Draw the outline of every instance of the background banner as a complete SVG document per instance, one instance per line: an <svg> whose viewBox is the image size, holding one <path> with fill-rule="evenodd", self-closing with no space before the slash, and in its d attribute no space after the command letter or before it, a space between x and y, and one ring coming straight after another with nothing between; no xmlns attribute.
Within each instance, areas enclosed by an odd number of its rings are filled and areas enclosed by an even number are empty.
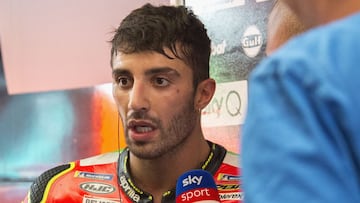
<svg viewBox="0 0 360 203"><path fill-rule="evenodd" d="M222 144L230 150L240 152L241 129L246 113L248 97L247 93L248 85L247 80L251 71L260 61L265 55L267 18L273 4L273 0L211 0L207 1L191 0L185 0L185 6L191 7L195 14L197 14L204 23L207 29L212 42L212 48L210 64L211 72L211 77L217 81L217 87L215 95L208 107L203 110L202 121L207 138Z"/></svg>

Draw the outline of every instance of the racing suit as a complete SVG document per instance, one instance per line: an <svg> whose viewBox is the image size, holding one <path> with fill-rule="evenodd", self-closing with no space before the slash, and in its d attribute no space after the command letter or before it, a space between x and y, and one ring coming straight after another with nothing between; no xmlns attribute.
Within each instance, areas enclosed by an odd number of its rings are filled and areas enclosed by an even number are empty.
<svg viewBox="0 0 360 203"><path fill-rule="evenodd" d="M128 164L129 150L126 148L120 152L116 152L108 153L73 162L55 167L45 172L38 177L31 186L28 194L25 198L24 203L83 203L105 203L136 202L149 203L153 202L152 195L142 190L134 184L127 168ZM213 174L214 179L217 185L221 202L241 202L243 195L240 186L240 179L239 158L236 154L229 152L223 147L217 144L209 142L211 147L211 151L203 164L202 169L206 170ZM164 193L162 198L162 202L175 202L175 188Z"/></svg>

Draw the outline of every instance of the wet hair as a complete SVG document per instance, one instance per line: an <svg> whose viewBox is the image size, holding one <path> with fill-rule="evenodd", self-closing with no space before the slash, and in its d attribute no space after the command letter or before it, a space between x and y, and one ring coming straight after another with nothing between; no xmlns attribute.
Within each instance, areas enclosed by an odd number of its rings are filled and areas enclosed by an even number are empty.
<svg viewBox="0 0 360 203"><path fill-rule="evenodd" d="M209 78L209 61L211 49L211 43L204 25L194 13L189 9L183 6L154 6L150 4L145 5L133 11L127 16L123 20L120 25L115 31L114 37L111 41L112 46L111 51L111 65L114 57L119 52L127 54L149 51L154 51L163 55L171 59L174 59L165 53L164 49L169 48L175 57L179 59L192 68L193 74L193 83L195 88L199 82Z"/></svg>

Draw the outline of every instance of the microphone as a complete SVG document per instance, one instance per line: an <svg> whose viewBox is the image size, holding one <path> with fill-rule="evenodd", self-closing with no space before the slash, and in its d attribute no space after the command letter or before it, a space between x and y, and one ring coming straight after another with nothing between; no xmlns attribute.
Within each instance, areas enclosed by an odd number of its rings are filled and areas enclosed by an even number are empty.
<svg viewBox="0 0 360 203"><path fill-rule="evenodd" d="M217 190L217 187L213 178L212 174L204 170L199 169L195 169L187 172L181 175L178 179L176 185L176 203L216 203L220 203L219 194Z"/></svg>

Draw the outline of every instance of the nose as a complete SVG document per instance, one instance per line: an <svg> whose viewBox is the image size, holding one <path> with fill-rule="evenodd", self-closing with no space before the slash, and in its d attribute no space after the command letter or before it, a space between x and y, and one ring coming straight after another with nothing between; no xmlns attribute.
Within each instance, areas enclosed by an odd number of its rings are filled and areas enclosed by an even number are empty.
<svg viewBox="0 0 360 203"><path fill-rule="evenodd" d="M141 81L137 81L135 82L134 82L133 86L129 93L129 99L128 108L133 110L136 111L143 110L141 111L146 111L149 109L150 105L148 95L148 91L146 85Z"/></svg>

